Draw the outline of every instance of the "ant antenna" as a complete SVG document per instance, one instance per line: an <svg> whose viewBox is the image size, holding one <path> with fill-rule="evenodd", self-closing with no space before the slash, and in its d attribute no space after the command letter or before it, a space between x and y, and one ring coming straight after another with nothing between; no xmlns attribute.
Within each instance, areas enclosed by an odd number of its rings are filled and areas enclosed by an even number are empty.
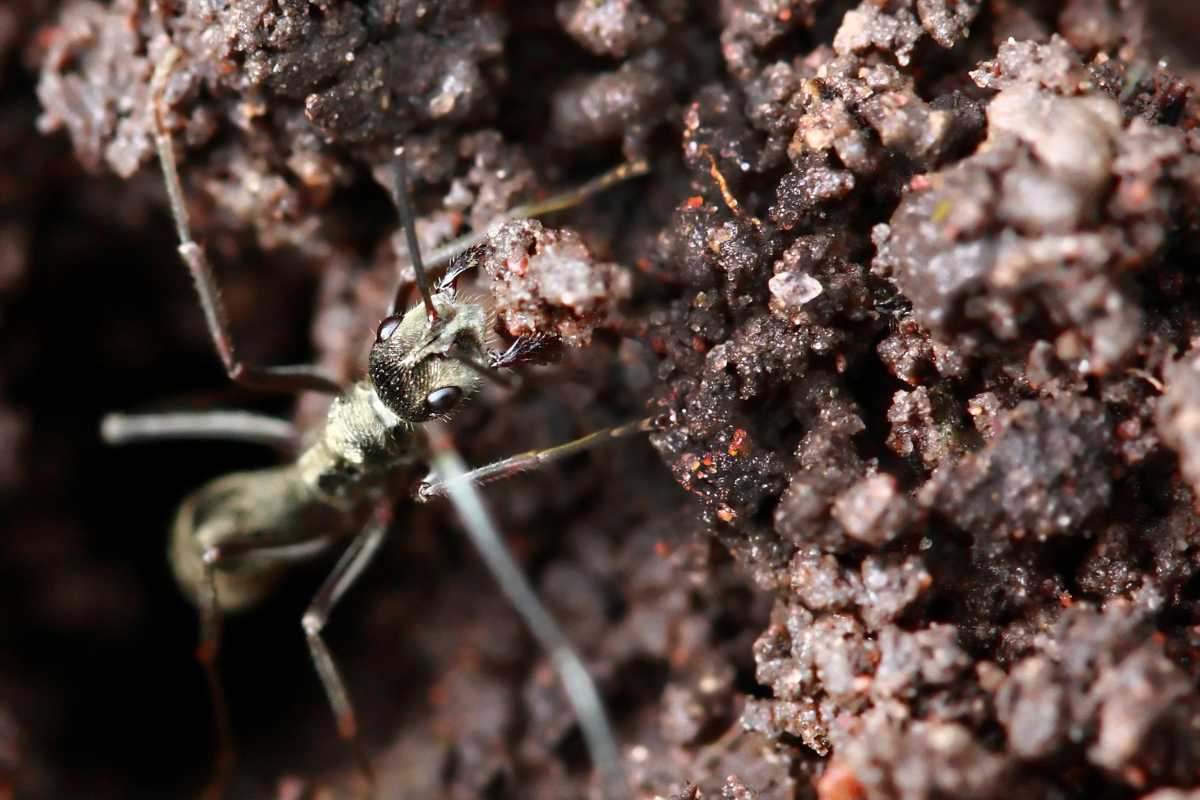
<svg viewBox="0 0 1200 800"><path fill-rule="evenodd" d="M397 146L394 151L395 159L393 163L395 201L406 237L410 259L416 275L416 281L424 303L428 319L432 322L439 316L433 302L424 265L422 259L415 229L413 212L409 198L407 172L404 146Z"/></svg>
<svg viewBox="0 0 1200 800"><path fill-rule="evenodd" d="M440 485L451 498L470 537L503 591L552 662L572 707L600 778L602 796L610 800L624 796L626 783L614 734L597 688L585 665L556 621L545 609L521 568L516 563L495 526L478 490L472 481L447 429L436 424L430 426L431 465Z"/></svg>
<svg viewBox="0 0 1200 800"><path fill-rule="evenodd" d="M619 165L582 185L541 200L512 207L494 219L487 227L467 234L444 244L427 254L426 261L432 268L450 261L458 254L482 243L488 238L488 228L507 221L539 216L573 207L588 198L624 181L647 174L650 165L644 158Z"/></svg>

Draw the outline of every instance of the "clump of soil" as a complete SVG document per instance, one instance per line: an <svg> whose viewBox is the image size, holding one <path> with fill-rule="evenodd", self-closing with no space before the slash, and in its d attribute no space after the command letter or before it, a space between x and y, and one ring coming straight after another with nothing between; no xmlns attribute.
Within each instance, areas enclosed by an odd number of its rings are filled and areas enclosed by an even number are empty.
<svg viewBox="0 0 1200 800"><path fill-rule="evenodd" d="M659 320L667 392L659 395L675 424L653 439L679 481L701 499L713 529L759 585L777 593L771 625L755 644L756 678L771 695L747 700L742 722L798 755L806 750L832 759L813 789L821 798L876 797L1124 796L1196 782L1195 579L1200 551L1186 409L1196 317L1178 305L1195 287L1182 264L1194 248L1200 157L1191 87L1161 66L1147 72L1137 27L1112 26L1107 40L1077 49L1083 28L1105 20L1103 4L1067 4L1053 28L1032 17L952 3L955 23L904 3L866 3L846 13L829 46L762 67L731 58L744 99L728 85L704 88L685 119L684 152L706 202L681 206L660 242L661 265L690 287ZM742 208L720 200L727 180Z"/></svg>
<svg viewBox="0 0 1200 800"><path fill-rule="evenodd" d="M497 520L598 679L618 729L635 798L1180 798L1200 789L1200 318L1193 260L1200 248L1200 112L1194 63L1159 60L1200 26L1200 13L1137 0L728 0L582 0L529 11L491 2L151 6L78 0L53 10L31 1L0 17L0 144L16 157L0 163L0 296L12 331L0 352L0 433L14 455L0 462L0 492L22 513L2 552L15 646L0 658L0 775L27 795L174 796L199 786L210 759L203 680L190 659L194 617L166 579L162 542L173 502L206 477L271 461L252 450L179 445L109 453L91 438L101 412L146 404L286 406L228 393L177 259L154 163L154 71L166 62L160 112L178 154L192 220L216 263L242 351L264 363L312 358L346 380L360 376L372 330L410 270L389 201L391 149L406 145L424 249L486 226L505 208L590 178L624 159L647 159L651 172L550 220L507 222L464 287L493 298L501 338L543 333L567 344L561 363L534 369L516 392L490 386L453 424L462 450L476 464L651 413L663 426L651 436L489 490ZM548 666L456 536L448 507L402 510L385 555L333 616L331 639L361 709L383 794L410 797L574 797L596 792L576 724ZM350 784L353 774L307 663L298 620L325 563L259 612L231 621L224 658L242 755L232 795L293 797ZM326 400L304 396L293 413L302 426L319 423Z"/></svg>
<svg viewBox="0 0 1200 800"><path fill-rule="evenodd" d="M628 299L631 289L631 278L619 265L596 262L578 235L571 230L548 230L537 220L518 220L505 223L489 231L483 267L490 279L488 288L501 329L510 336L552 335L573 346L587 346L596 327L613 328L619 302Z"/></svg>

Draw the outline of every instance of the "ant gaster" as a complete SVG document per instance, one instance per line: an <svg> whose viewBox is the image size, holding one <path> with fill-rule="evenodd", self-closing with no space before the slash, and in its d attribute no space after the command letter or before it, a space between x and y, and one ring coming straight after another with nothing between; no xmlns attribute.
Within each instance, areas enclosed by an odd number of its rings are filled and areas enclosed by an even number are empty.
<svg viewBox="0 0 1200 800"><path fill-rule="evenodd" d="M602 702L586 669L505 548L474 484L526 470L617 437L651 430L649 419L607 429L552 449L521 454L466 473L446 431L437 426L487 378L504 379L498 371L535 359L540 340L520 337L507 350L495 351L485 308L458 295L455 284L481 253L473 246L453 258L439 282L430 289L415 236L402 147L394 159L395 195L423 303L404 313L391 313L378 326L365 377L347 389L312 365L261 368L241 361L236 355L214 274L202 248L192 238L170 134L163 120L162 94L180 52L172 49L157 68L152 83L157 149L180 241L179 252L194 279L209 331L230 379L245 386L287 391L315 390L335 395L323 426L310 437L293 462L278 467L228 474L198 489L181 504L171 532L169 555L176 578L201 611L199 656L213 697L217 758L207 796L222 794L235 760L229 716L216 665L223 613L252 605L269 593L287 564L310 558L347 535L354 536L303 616L302 625L313 661L336 720L338 735L352 745L361 773L372 783L371 764L358 736L355 712L339 670L321 635L332 608L380 549L392 518L387 478L397 466L429 464L433 471L416 493L418 501L449 495L489 568L550 657L578 717L589 750L608 794L621 793L620 759ZM294 449L300 438L287 422L247 412L218 412L108 416L102 424L103 437L114 443L165 438L214 438L264 442ZM565 207L614 182L645 171L645 164L628 164L579 189L542 204L549 209Z"/></svg>

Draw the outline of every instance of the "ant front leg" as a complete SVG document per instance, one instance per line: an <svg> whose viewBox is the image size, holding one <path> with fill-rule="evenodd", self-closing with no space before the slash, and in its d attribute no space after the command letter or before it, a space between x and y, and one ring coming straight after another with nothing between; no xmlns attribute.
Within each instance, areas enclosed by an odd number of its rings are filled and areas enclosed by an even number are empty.
<svg viewBox="0 0 1200 800"><path fill-rule="evenodd" d="M178 50L172 49L157 67L152 80L153 115L155 123L155 141L179 241L178 250L194 281L210 335L230 379L247 388L293 392L310 390L340 395L342 388L337 381L313 365L264 367L248 364L238 358L229 329L229 322L211 266L203 249L193 238L187 209L182 190L171 136L165 125L163 97L167 82L180 55Z"/></svg>
<svg viewBox="0 0 1200 800"><path fill-rule="evenodd" d="M617 426L603 429L573 440L548 448L523 452L471 470L452 478L441 475L428 478L418 486L415 498L418 502L426 502L436 497L451 494L454 490L452 483L481 485L534 469L627 436L655 431L656 425L653 418L645 418Z"/></svg>

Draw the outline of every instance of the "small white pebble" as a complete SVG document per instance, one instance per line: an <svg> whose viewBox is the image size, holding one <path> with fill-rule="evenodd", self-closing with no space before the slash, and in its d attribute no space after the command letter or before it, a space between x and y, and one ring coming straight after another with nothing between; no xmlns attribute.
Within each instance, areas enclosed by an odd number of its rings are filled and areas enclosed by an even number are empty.
<svg viewBox="0 0 1200 800"><path fill-rule="evenodd" d="M446 116L453 110L455 103L455 96L447 92L442 92L435 96L430 103L430 113L434 118Z"/></svg>
<svg viewBox="0 0 1200 800"><path fill-rule="evenodd" d="M821 283L806 273L784 271L774 275L767 284L771 295L787 308L797 308L804 305L819 296L824 291Z"/></svg>

